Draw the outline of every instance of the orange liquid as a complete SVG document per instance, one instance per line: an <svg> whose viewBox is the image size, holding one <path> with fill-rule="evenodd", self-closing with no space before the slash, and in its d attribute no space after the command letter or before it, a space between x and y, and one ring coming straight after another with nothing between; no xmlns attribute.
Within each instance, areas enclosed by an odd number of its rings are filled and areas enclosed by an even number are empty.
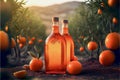
<svg viewBox="0 0 120 80"><path fill-rule="evenodd" d="M45 48L45 69L47 74L65 74L66 70L66 64L65 66L66 60L65 61L66 57L65 59L66 55L65 52L66 50L65 49L66 47L64 38L61 36L58 30L58 26L53 26L53 33L46 39Z"/></svg>
<svg viewBox="0 0 120 80"><path fill-rule="evenodd" d="M74 43L72 38L69 34L68 32L68 28L66 27L63 28L62 36L65 38L66 42L67 50L66 48L67 52L66 51L67 55L67 63L65 64L67 64L74 59Z"/></svg>

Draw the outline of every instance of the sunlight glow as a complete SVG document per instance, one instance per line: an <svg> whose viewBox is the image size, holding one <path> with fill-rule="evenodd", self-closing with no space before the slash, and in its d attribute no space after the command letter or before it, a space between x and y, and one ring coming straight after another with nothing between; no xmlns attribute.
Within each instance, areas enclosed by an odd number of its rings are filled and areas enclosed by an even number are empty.
<svg viewBox="0 0 120 80"><path fill-rule="evenodd" d="M4 0L4 2L7 2L7 0Z"/></svg>
<svg viewBox="0 0 120 80"><path fill-rule="evenodd" d="M49 6L54 4L58 4L71 1L86 1L84 0L24 0L26 3L25 7L26 6ZM22 0L17 0L20 1Z"/></svg>

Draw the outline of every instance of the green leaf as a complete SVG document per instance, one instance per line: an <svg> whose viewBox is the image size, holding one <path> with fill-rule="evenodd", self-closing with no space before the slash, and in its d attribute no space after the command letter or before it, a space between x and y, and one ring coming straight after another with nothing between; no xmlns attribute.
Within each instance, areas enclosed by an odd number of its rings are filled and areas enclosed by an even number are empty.
<svg viewBox="0 0 120 80"><path fill-rule="evenodd" d="M84 38L84 41L88 40L89 36L88 36Z"/></svg>
<svg viewBox="0 0 120 80"><path fill-rule="evenodd" d="M30 51L29 50L28 54L33 57L36 58L38 57L32 52Z"/></svg>
<svg viewBox="0 0 120 80"><path fill-rule="evenodd" d="M97 30L99 30L100 26L98 24L97 26Z"/></svg>
<svg viewBox="0 0 120 80"><path fill-rule="evenodd" d="M36 46L34 46L35 51L38 53L38 58L40 58L41 57L41 53L40 49Z"/></svg>

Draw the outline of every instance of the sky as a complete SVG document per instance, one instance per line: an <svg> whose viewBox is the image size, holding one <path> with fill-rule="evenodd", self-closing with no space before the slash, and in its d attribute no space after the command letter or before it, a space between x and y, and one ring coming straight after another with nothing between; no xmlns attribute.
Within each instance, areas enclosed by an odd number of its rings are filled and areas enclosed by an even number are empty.
<svg viewBox="0 0 120 80"><path fill-rule="evenodd" d="M26 3L25 7L26 6L49 6L54 4L58 4L71 1L86 1L84 0L24 0ZM22 0L17 0L20 1Z"/></svg>

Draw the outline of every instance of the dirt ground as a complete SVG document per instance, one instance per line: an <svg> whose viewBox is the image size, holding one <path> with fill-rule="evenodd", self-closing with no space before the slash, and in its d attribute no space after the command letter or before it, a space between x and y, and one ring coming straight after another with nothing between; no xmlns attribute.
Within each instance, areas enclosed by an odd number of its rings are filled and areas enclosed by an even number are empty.
<svg viewBox="0 0 120 80"><path fill-rule="evenodd" d="M44 73L44 71L36 72L32 72L34 71L27 70L27 76L23 79L17 79L14 77L13 77L12 73L19 70L22 70L22 67L20 66L12 68L7 68L3 69L2 67L1 71L2 75L1 76L1 80L120 80L120 65L116 64L114 64L111 66L107 67L100 65L98 61L96 60L89 60L82 62L83 68L82 72L78 75L70 75L67 73L63 75L49 75ZM3 77L4 75L4 79Z"/></svg>

